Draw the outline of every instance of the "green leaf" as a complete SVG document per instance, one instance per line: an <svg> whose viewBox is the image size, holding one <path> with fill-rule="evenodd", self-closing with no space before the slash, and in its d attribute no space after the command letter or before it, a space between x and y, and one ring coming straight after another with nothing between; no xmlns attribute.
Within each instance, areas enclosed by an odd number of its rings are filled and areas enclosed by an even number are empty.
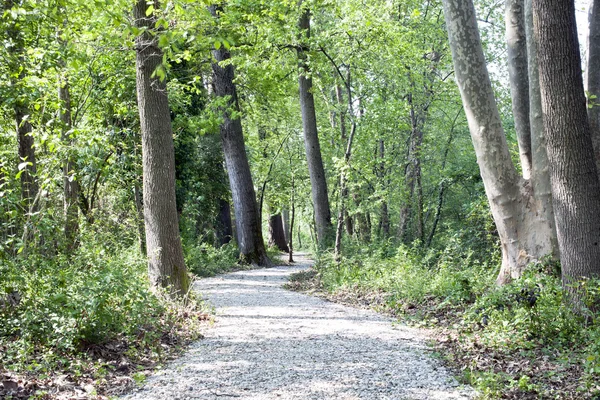
<svg viewBox="0 0 600 400"><path fill-rule="evenodd" d="M215 41L214 44L215 49L218 50L219 50L221 46L221 42L219 41Z"/></svg>
<svg viewBox="0 0 600 400"><path fill-rule="evenodd" d="M146 12L146 16L149 16L153 14L154 12L154 7L155 6L151 5L147 8Z"/></svg>

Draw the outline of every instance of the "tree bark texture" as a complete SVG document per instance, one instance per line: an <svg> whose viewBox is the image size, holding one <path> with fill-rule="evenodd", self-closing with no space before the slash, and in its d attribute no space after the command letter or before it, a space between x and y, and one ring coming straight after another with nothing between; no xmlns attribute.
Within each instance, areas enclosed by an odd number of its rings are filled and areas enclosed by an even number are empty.
<svg viewBox="0 0 600 400"><path fill-rule="evenodd" d="M241 260L247 263L263 266L271 265L266 253L263 238L257 201L245 147L241 121L239 117L232 118L232 112L239 113L237 93L234 81L234 69L232 65L227 63L230 58L230 52L223 47L219 49L214 49L212 53L216 61L212 65L216 97L227 98L227 105L223 112L223 122L220 128L221 138L233 201L237 237ZM216 6L210 6L209 9L216 19L221 10Z"/></svg>
<svg viewBox="0 0 600 400"><path fill-rule="evenodd" d="M285 237L283 220L280 212L269 217L269 246L276 246L280 251L289 252L289 249Z"/></svg>
<svg viewBox="0 0 600 400"><path fill-rule="evenodd" d="M527 45L525 25L525 0L506 0L505 9L506 39L507 43L508 65L514 122L518 140L520 160L522 169L523 178L529 179L531 175L532 161L529 103L529 85L527 55Z"/></svg>
<svg viewBox="0 0 600 400"><path fill-rule="evenodd" d="M594 150L597 169L600 170L600 0L591 0L589 5L588 18L588 22L589 32L587 48L587 58L585 74L585 82L588 95L587 103L588 107L587 112Z"/></svg>
<svg viewBox="0 0 600 400"><path fill-rule="evenodd" d="M146 15L147 5L146 0L138 0L133 8L136 27L148 29L136 39L137 93L142 139L144 215L149 275L152 285L166 288L173 296L185 295L189 287L189 279L184 261L176 207L174 146L166 83L153 75L162 62L163 54L157 43L157 37L150 32L155 26L155 17ZM156 10L159 5L156 0L153 4Z"/></svg>
<svg viewBox="0 0 600 400"><path fill-rule="evenodd" d="M299 83L299 92L305 147L310 179L315 222L317 233L317 244L320 249L331 247L333 240L333 229L328 195L327 182L321 152L318 134L314 99L312 91L313 87L312 80L305 50L299 47L298 51L299 67L301 72L298 79ZM307 8L303 12L299 22L299 27L305 39L310 37L310 12Z"/></svg>
<svg viewBox="0 0 600 400"><path fill-rule="evenodd" d="M551 253L552 249L547 222L539 212L536 201L532 201L533 193L530 183L519 176L512 162L488 74L481 44L474 7L471 0L443 0L445 19L450 41L456 78L461 95L482 179L501 243L502 257L502 264L497 283L502 284L520 276L526 265L531 262Z"/></svg>
<svg viewBox="0 0 600 400"><path fill-rule="evenodd" d="M550 168L546 146L546 137L544 126L539 77L537 47L533 30L532 0L525 0L525 25L526 29L528 62L530 114L529 118L530 122L531 136L532 163L531 180L534 195L533 200L536 204L535 209L540 213L540 223L545 225L544 229L549 241L549 255L558 260L559 254L554 211L552 201L552 193L550 177Z"/></svg>
<svg viewBox="0 0 600 400"><path fill-rule="evenodd" d="M539 72L542 104L550 165L552 192L563 279L565 285L580 278L600 275L600 182L598 178L587 115L576 26L574 3L569 0L533 0L534 31L539 51Z"/></svg>

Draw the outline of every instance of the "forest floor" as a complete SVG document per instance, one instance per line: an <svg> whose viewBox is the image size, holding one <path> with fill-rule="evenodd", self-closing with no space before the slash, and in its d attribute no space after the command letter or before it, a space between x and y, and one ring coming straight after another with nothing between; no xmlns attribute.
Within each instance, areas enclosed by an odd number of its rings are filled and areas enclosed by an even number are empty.
<svg viewBox="0 0 600 400"><path fill-rule="evenodd" d="M124 398L129 400L174 399L391 399L471 399L475 394L471 388L460 386L427 346L428 335L427 331L396 324L396 320L369 310L336 304L319 298L283 289L290 275L308 269L312 262L299 256L295 265L237 272L200 280L196 284L196 290L215 307L214 326L206 330L204 339L193 343L184 354L148 378L145 383Z"/></svg>

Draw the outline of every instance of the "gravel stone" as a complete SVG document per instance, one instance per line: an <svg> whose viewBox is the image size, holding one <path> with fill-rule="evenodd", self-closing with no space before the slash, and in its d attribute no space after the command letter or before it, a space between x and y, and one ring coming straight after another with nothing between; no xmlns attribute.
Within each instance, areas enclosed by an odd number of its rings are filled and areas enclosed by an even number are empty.
<svg viewBox="0 0 600 400"><path fill-rule="evenodd" d="M195 289L216 308L216 322L205 334L205 338L191 345L186 353L149 378L144 386L122 398L133 400L174 399L345 399L473 399L476 393L470 388L459 386L446 369L430 356L425 334L417 329L398 324L392 319L369 310L356 309L283 289L289 275L309 267L309 260L299 260L302 264L231 273L198 281Z"/></svg>

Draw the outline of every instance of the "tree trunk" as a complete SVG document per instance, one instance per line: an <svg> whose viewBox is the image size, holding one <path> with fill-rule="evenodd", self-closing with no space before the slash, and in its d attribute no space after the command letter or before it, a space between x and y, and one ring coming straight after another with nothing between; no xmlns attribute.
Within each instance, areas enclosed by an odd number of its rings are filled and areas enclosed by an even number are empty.
<svg viewBox="0 0 600 400"><path fill-rule="evenodd" d="M550 162L551 181L554 209L562 270L563 281L567 286L582 277L600 276L600 183L597 172L587 114L576 25L574 3L569 0L533 0L534 31L539 50L539 72L544 124L547 140L547 149ZM577 289L569 288L576 293Z"/></svg>
<svg viewBox="0 0 600 400"><path fill-rule="evenodd" d="M588 104L587 112L594 150L597 169L600 170L600 1L595 0L591 0L588 13L589 33L588 39L586 68L585 73L586 87L588 94L587 104Z"/></svg>
<svg viewBox="0 0 600 400"><path fill-rule="evenodd" d="M227 105L223 109L223 122L220 128L222 142L232 195L235 215L235 221L241 260L243 262L263 266L270 266L271 263L267 256L264 245L256 196L245 148L241 120L239 116L231 117L232 111L239 114L239 108L236 88L234 82L234 67L230 64L223 66L219 64L230 59L230 52L223 46L212 51L215 61L212 65L216 96L227 98ZM218 18L221 11L216 5L208 7L214 17Z"/></svg>
<svg viewBox="0 0 600 400"><path fill-rule="evenodd" d="M189 287L189 279L185 265L179 230L175 192L175 169L173 135L172 131L166 84L165 80L160 80L155 74L158 68L162 68L162 51L158 46L157 37L151 33L155 26L156 18L152 16L146 17L147 4L145 0L138 0L134 8L135 27L147 29L136 40L137 94L142 138L143 176L143 193L146 242L149 259L148 267L150 280L153 285L167 288L171 295L179 296L187 294ZM153 5L157 10L159 5L156 0Z"/></svg>
<svg viewBox="0 0 600 400"><path fill-rule="evenodd" d="M220 246L230 243L233 236L232 223L231 216L230 205L229 201L223 199L219 199L219 212L217 224L217 239Z"/></svg>
<svg viewBox="0 0 600 400"><path fill-rule="evenodd" d="M381 201L378 231L381 239L388 240L390 233L390 229L389 216L388 205L385 197L382 197ZM385 143L383 139L380 139L378 145L377 153L381 161L378 167L378 171L377 175L380 180L382 184L386 185L386 181L385 154Z"/></svg>
<svg viewBox="0 0 600 400"><path fill-rule="evenodd" d="M37 170L36 156L34 145L34 139L32 135L33 128L29 120L29 111L28 106L21 89L21 83L24 79L26 74L25 43L17 21L15 21L9 25L6 33L12 42L12 48L9 49L13 56L9 61L9 66L11 83L13 87L17 88L16 97L12 105L15 115L15 122L18 145L18 161L20 174L21 194L26 211L31 213L37 211L38 207L36 200L39 189L36 176ZM7 12L13 8L14 4L14 0L6 0L4 3L4 11Z"/></svg>
<svg viewBox="0 0 600 400"><path fill-rule="evenodd" d="M283 222L282 218L281 213L276 213L278 214L271 215L269 219L269 246L276 246L280 251L289 252L289 249L285 237Z"/></svg>
<svg viewBox="0 0 600 400"><path fill-rule="evenodd" d="M291 194L290 198L291 216L289 227L289 237L288 241L289 255L288 262L294 262L293 257L293 232L295 220L295 177L292 171L291 184ZM298 238L300 235L298 232ZM291 158L290 163L291 165Z"/></svg>
<svg viewBox="0 0 600 400"><path fill-rule="evenodd" d="M550 252L547 254L558 261L559 254L550 178L550 168L546 146L546 137L544 126L541 98L538 65L537 45L534 37L533 26L532 0L525 0L525 22L527 42L529 86L531 143L532 157L532 164L531 179L536 207L540 215L540 223L545 224L543 232L548 238L550 245Z"/></svg>
<svg viewBox="0 0 600 400"><path fill-rule="evenodd" d="M456 76L468 122L482 179L500 240L502 253L502 264L497 283L504 284L515 278L519 277L527 264L552 253L551 235L549 231L549 225L538 208L538 203L534 201L531 183L519 177L511 159L487 70L478 30L474 7L471 0L443 0L445 19L449 36Z"/></svg>
<svg viewBox="0 0 600 400"><path fill-rule="evenodd" d="M512 107L516 132L518 140L523 179L529 179L531 175L532 163L531 137L529 107L529 85L527 55L527 44L525 26L525 0L506 0L505 19L508 56L508 67L512 101Z"/></svg>
<svg viewBox="0 0 600 400"><path fill-rule="evenodd" d="M290 231L291 233L290 226L290 220L289 209L285 208L282 211L282 219L286 243L289 242L290 238Z"/></svg>
<svg viewBox="0 0 600 400"><path fill-rule="evenodd" d="M63 167L64 199L63 198L65 221L64 229L67 247L68 251L72 251L76 245L76 238L79 227L78 200L79 198L79 184L74 175L74 163L71 155L69 149L72 145L72 140L70 136L72 127L71 106L70 92L68 78L59 76L59 85L58 94L60 105L60 118L62 125L62 135L61 139L67 148L67 155Z"/></svg>
<svg viewBox="0 0 600 400"><path fill-rule="evenodd" d="M303 128L305 148L311 184L314 214L317 233L317 244L320 249L325 249L331 246L333 241L333 230L328 195L327 182L323 165L317 128L312 79L310 75L310 70L304 48L298 48L299 69L303 72L299 73L299 91ZM305 39L310 38L310 12L307 8L303 12L299 22L299 27Z"/></svg>

